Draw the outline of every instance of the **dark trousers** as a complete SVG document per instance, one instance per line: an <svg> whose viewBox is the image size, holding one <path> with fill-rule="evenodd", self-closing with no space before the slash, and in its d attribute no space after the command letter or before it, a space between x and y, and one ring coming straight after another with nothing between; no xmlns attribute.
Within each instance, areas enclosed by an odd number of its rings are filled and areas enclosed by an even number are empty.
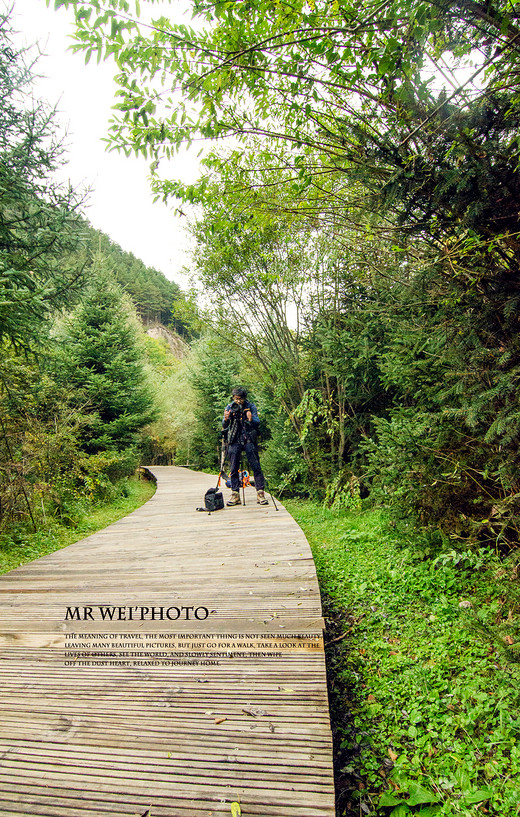
<svg viewBox="0 0 520 817"><path fill-rule="evenodd" d="M265 482L256 447L252 442L248 441L244 443L233 443L228 446L228 455L230 462L230 478L232 491L239 491L240 486L239 473L241 457L242 452L245 452L250 468L253 472L256 490L264 490Z"/></svg>

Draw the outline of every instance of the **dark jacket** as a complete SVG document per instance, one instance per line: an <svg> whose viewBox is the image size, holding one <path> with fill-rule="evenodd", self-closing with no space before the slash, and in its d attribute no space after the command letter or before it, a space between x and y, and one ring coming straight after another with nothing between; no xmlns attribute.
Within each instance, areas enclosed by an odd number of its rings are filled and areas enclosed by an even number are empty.
<svg viewBox="0 0 520 817"><path fill-rule="evenodd" d="M249 440L256 444L258 433L258 429L260 422L257 409L255 404L246 400L242 406L241 411L237 411L236 416L233 411L227 421L223 416L222 427L223 431L227 433L228 444L238 443L243 444ZM247 410L251 411L252 418L250 422L246 419L245 414ZM236 403L232 402L226 406L226 410L232 410Z"/></svg>

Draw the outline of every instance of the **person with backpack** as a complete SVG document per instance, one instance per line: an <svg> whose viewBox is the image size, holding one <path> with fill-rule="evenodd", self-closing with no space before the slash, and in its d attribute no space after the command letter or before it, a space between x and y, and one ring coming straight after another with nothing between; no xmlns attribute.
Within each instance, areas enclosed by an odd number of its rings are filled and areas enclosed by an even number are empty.
<svg viewBox="0 0 520 817"><path fill-rule="evenodd" d="M267 505L268 501L264 494L265 482L259 459L257 447L258 428L260 422L257 409L254 403L247 400L247 391L241 387L235 387L232 393L232 402L227 405L224 412L222 427L227 444L227 451L230 463L231 496L226 505L232 506L241 504L239 489L240 485L239 472L242 452L244 451L254 476L254 482L257 492L257 503L261 505Z"/></svg>

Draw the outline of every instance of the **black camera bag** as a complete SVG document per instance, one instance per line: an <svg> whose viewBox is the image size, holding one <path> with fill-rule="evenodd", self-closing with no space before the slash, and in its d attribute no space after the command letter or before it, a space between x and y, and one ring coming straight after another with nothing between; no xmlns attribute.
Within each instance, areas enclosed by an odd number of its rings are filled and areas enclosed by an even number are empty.
<svg viewBox="0 0 520 817"><path fill-rule="evenodd" d="M224 503L223 494L215 488L211 488L206 491L204 499L205 508L210 512L225 508L224 507Z"/></svg>

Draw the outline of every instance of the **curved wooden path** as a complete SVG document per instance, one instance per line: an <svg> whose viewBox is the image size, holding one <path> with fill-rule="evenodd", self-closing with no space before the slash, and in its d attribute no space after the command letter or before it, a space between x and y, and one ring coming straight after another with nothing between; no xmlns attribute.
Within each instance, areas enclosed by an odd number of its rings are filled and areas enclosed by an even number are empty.
<svg viewBox="0 0 520 817"><path fill-rule="evenodd" d="M283 508L257 506L254 489L246 491L246 507L227 508L211 515L194 511L214 478L178 467L153 467L159 485L153 499L132 514L88 538L0 577L0 815L15 817L197 817L232 814L232 803L239 803L244 817L334 817L331 737L326 689L320 598L310 548L300 528Z"/></svg>

